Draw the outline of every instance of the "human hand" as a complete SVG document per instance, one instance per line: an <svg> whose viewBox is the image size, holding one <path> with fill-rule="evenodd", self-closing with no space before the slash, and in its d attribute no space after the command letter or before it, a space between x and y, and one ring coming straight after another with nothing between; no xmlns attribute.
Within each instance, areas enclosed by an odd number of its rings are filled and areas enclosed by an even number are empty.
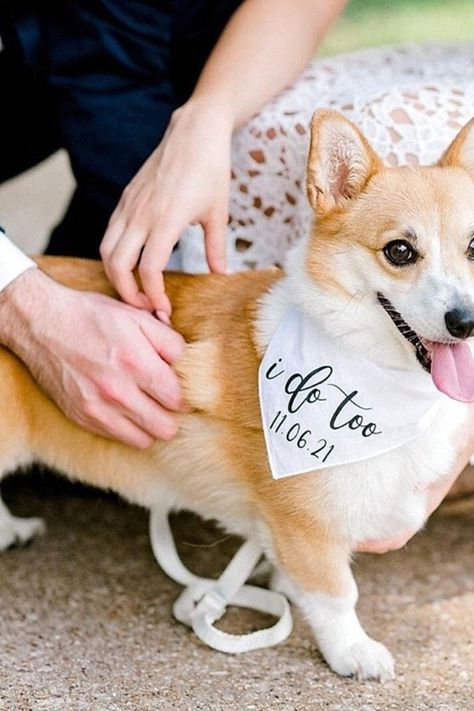
<svg viewBox="0 0 474 711"><path fill-rule="evenodd" d="M53 281L38 269L32 269L21 275L0 294L0 341L9 347L23 360L41 386L71 420L92 432L117 439L131 446L146 448L156 439L170 439L177 431L177 418L172 412L184 409L177 376L170 366L184 351L184 341L180 335L148 313L131 307L104 295L72 290Z"/></svg>
<svg viewBox="0 0 474 711"><path fill-rule="evenodd" d="M467 424L456 438L455 445L458 451L458 456L450 474L426 489L427 518L434 512L446 497L474 493L474 467L466 465L474 451L474 429ZM418 530L408 530L391 539L377 540L367 540L358 544L355 549L358 552L382 554L391 551L397 550L405 546L412 537L416 534ZM470 405L467 423L473 422L474 412L474 405Z"/></svg>
<svg viewBox="0 0 474 711"><path fill-rule="evenodd" d="M225 112L205 109L190 102L174 113L164 138L127 187L111 218L100 249L106 273L123 299L129 304L154 311L166 322L171 312L171 305L165 291L162 273L183 230L191 223L200 223L204 229L207 260L211 271L224 272L226 268L225 250L230 176L230 161L232 122ZM142 293L133 272L137 266L143 289Z"/></svg>

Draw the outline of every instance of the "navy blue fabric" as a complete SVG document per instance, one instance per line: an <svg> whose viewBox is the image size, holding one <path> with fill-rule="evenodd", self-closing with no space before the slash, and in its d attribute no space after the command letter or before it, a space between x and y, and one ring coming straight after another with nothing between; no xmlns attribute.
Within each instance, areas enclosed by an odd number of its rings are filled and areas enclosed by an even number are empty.
<svg viewBox="0 0 474 711"><path fill-rule="evenodd" d="M161 139L173 110L189 96L205 61L227 21L241 0L40 0L31 3L15 0L1 5L0 30L6 49L0 56L0 74L9 124L1 140L9 145L0 148L2 155L8 154L0 175L2 179L22 170L61 146L67 149L78 188L65 217L52 236L47 252L95 257L108 220L124 188Z"/></svg>

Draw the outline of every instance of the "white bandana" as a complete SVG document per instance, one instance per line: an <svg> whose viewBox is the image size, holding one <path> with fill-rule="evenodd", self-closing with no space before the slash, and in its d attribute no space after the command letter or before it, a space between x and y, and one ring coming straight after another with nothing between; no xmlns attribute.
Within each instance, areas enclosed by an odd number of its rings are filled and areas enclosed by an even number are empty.
<svg viewBox="0 0 474 711"><path fill-rule="evenodd" d="M429 425L443 397L429 378L415 372L382 368L369 360L353 356L293 305L286 313L272 337L259 369L259 394L264 433L272 476L276 479L371 458L394 449L414 439Z"/></svg>

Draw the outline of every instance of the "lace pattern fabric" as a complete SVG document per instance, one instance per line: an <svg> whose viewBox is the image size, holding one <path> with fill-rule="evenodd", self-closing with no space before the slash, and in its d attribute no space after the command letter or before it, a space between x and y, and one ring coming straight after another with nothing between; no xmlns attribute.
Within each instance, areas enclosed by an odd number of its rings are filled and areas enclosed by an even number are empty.
<svg viewBox="0 0 474 711"><path fill-rule="evenodd" d="M474 113L474 42L454 45L433 44L378 48L313 61L294 84L271 102L234 135L228 244L229 268L234 271L262 268L281 263L288 248L311 228L312 213L306 198L305 175L311 117L316 108L327 107L340 111L357 124L386 163L391 166L435 163L460 128ZM181 238L179 252L182 269L192 272L207 271L201 227L189 227Z"/></svg>

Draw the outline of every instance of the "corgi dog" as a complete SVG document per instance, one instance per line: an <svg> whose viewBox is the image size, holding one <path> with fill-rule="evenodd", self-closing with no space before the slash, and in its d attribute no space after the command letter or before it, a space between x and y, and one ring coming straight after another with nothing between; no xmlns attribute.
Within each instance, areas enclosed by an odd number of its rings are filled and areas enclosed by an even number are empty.
<svg viewBox="0 0 474 711"><path fill-rule="evenodd" d="M116 492L129 501L150 508L165 501L170 510L189 509L208 519L216 519L226 530L261 543L275 571L273 583L301 609L330 668L341 675L382 681L394 677L394 662L389 651L365 632L356 614L357 588L351 569L351 554L360 540L392 537L404 530L422 528L426 517L426 487L447 475L454 461L453 436L467 422L467 401L474 399L474 364L467 341L474 328L474 119L462 129L435 166L386 168L357 127L336 111L318 110L312 120L306 189L316 217L312 232L289 253L286 268L231 275L166 275L166 289L173 305L172 325L184 336L188 344L177 368L190 411L180 416L179 432L172 441L158 441L147 450L137 450L88 432L69 421L36 384L23 364L8 350L0 349L2 397L0 436L0 475L37 462L63 473L71 479ZM443 393L435 416L417 437L378 456L281 479L271 477L260 412L258 388L258 367L273 335L290 305L324 327L340 347L409 378L429 379ZM66 258L41 258L38 265L50 276L65 285L115 295L99 262ZM17 519L4 506L0 511L0 544L29 539L42 527L39 519Z"/></svg>

